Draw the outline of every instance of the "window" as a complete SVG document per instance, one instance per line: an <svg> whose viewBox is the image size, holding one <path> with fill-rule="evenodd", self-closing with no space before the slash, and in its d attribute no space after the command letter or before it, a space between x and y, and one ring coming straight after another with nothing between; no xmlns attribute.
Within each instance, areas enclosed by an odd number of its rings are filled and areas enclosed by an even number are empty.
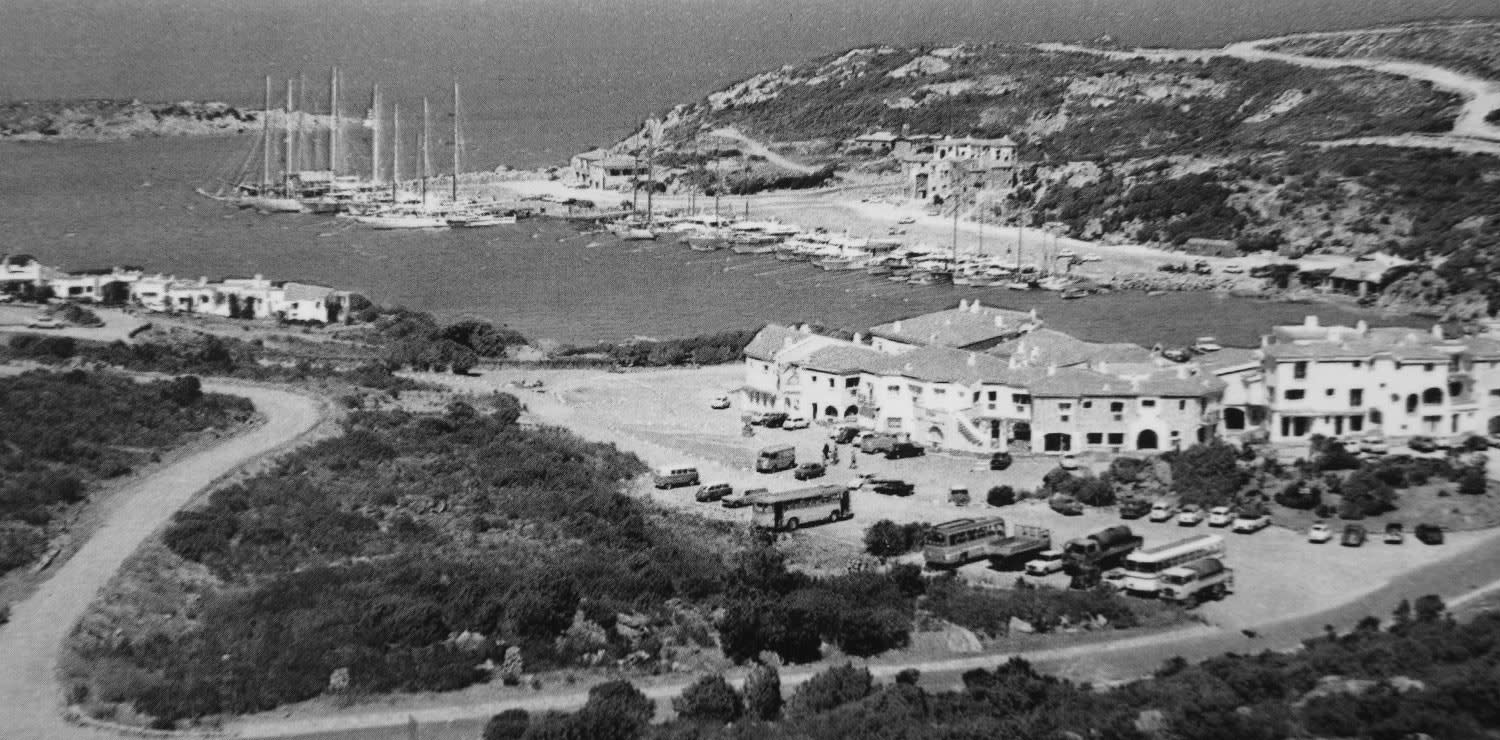
<svg viewBox="0 0 1500 740"><path fill-rule="evenodd" d="M1363 393L1362 389L1350 389L1349 394L1349 402L1351 407L1358 407L1363 405Z"/></svg>
<svg viewBox="0 0 1500 740"><path fill-rule="evenodd" d="M1284 394L1284 398L1287 400L1302 400L1305 396L1305 391L1301 389L1287 389Z"/></svg>
<svg viewBox="0 0 1500 740"><path fill-rule="evenodd" d="M828 379L828 388L835 388L835 378L831 376Z"/></svg>
<svg viewBox="0 0 1500 740"><path fill-rule="evenodd" d="M1124 403L1117 401L1115 402L1111 402L1110 407L1110 411L1117 414L1122 413L1124 409Z"/></svg>
<svg viewBox="0 0 1500 740"><path fill-rule="evenodd" d="M937 387L933 389L934 395L946 395L948 389L941 387Z"/></svg>
<svg viewBox="0 0 1500 740"><path fill-rule="evenodd" d="M1064 423L1071 421L1070 420L1070 416L1065 414L1060 416L1060 421Z"/></svg>
<svg viewBox="0 0 1500 740"><path fill-rule="evenodd" d="M1108 433L1108 445L1114 446L1123 445L1124 441L1124 433Z"/></svg>
<svg viewBox="0 0 1500 740"><path fill-rule="evenodd" d="M978 390L972 393L972 402L977 404L980 400L981 394Z"/></svg>
<svg viewBox="0 0 1500 740"><path fill-rule="evenodd" d="M900 385L887 385L887 391L893 393L899 394L901 387Z"/></svg>
<svg viewBox="0 0 1500 740"><path fill-rule="evenodd" d="M1086 433L1086 442L1090 445L1099 445L1103 443L1103 437L1102 433L1093 432L1093 433Z"/></svg>
<svg viewBox="0 0 1500 740"><path fill-rule="evenodd" d="M1435 365L1431 363L1427 363L1423 365L1424 372L1433 372L1435 368Z"/></svg>
<svg viewBox="0 0 1500 740"><path fill-rule="evenodd" d="M993 391L988 391L988 400L992 402L996 401L998 396L997 392Z"/></svg>
<svg viewBox="0 0 1500 740"><path fill-rule="evenodd" d="M913 385L909 385L909 389L912 395L917 396L922 395L922 387L914 384Z"/></svg>
<svg viewBox="0 0 1500 740"><path fill-rule="evenodd" d="M846 378L844 386L846 388L857 388L860 384L860 379L857 377Z"/></svg>
<svg viewBox="0 0 1500 740"><path fill-rule="evenodd" d="M1072 403L1068 402L1063 402L1058 404L1058 408L1061 410L1070 410L1072 407Z"/></svg>
<svg viewBox="0 0 1500 740"><path fill-rule="evenodd" d="M1179 410L1186 410L1186 400L1179 400L1178 406Z"/></svg>
<svg viewBox="0 0 1500 740"><path fill-rule="evenodd" d="M1154 408L1156 405L1156 399L1142 399L1140 403L1142 407L1147 408Z"/></svg>
<svg viewBox="0 0 1500 740"><path fill-rule="evenodd" d="M1029 394L1012 394L1012 402L1019 405L1031 404L1031 398Z"/></svg>
<svg viewBox="0 0 1500 740"><path fill-rule="evenodd" d="M1335 389L1330 388L1326 390L1325 395L1331 397L1335 394Z"/></svg>
<svg viewBox="0 0 1500 740"><path fill-rule="evenodd" d="M1092 408L1093 402L1091 401L1083 401L1081 404L1083 408L1088 409Z"/></svg>
<svg viewBox="0 0 1500 740"><path fill-rule="evenodd" d="M1353 369L1362 369L1362 361L1357 361L1357 360L1352 363Z"/></svg>
<svg viewBox="0 0 1500 740"><path fill-rule="evenodd" d="M1304 361L1294 363L1293 368L1293 379L1305 379L1307 374L1308 363Z"/></svg>

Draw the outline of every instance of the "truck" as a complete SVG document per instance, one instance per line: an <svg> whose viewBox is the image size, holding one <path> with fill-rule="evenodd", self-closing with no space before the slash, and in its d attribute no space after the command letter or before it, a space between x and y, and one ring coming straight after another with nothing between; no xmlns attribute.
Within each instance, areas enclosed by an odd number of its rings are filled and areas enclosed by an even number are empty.
<svg viewBox="0 0 1500 740"><path fill-rule="evenodd" d="M979 519L966 518L943 523L932 528L924 547L924 558L929 568L951 568L986 558L997 568L1021 562L1051 547L1051 531L1045 528L1006 521L999 516Z"/></svg>
<svg viewBox="0 0 1500 740"><path fill-rule="evenodd" d="M1168 569L1162 573L1162 579L1157 591L1159 598L1191 608L1206 599L1221 599L1234 588L1234 571L1217 558L1206 558Z"/></svg>
<svg viewBox="0 0 1500 740"><path fill-rule="evenodd" d="M1065 558L1064 569L1070 576L1089 568L1105 569L1121 562L1126 556L1140 547L1144 541L1142 537L1135 535L1128 526L1117 525L1100 529L1076 539L1068 541L1064 547Z"/></svg>
<svg viewBox="0 0 1500 740"><path fill-rule="evenodd" d="M795 446L787 445L775 445L764 448L760 451L755 462L755 471L762 473L773 473L793 469L797 466Z"/></svg>

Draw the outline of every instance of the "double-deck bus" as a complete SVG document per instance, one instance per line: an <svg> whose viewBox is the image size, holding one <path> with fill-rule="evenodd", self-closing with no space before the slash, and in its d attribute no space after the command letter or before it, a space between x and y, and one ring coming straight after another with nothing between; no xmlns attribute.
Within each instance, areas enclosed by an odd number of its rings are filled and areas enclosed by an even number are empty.
<svg viewBox="0 0 1500 740"><path fill-rule="evenodd" d="M839 485L821 485L807 488L761 494L756 495L752 502L752 524L756 527L778 531L793 531L806 524L841 521L853 517L848 487Z"/></svg>
<svg viewBox="0 0 1500 740"><path fill-rule="evenodd" d="M1225 553L1225 543L1220 535L1204 534L1163 545L1136 551L1126 557L1124 567L1125 571L1124 586L1127 592L1139 595L1155 595L1158 590L1162 573L1169 569L1207 558L1222 558Z"/></svg>

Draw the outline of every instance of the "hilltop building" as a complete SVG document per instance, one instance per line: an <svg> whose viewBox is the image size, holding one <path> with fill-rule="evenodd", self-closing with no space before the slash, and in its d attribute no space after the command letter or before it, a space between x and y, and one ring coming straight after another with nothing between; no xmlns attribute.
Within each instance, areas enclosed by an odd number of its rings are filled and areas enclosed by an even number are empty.
<svg viewBox="0 0 1500 740"><path fill-rule="evenodd" d="M636 179L649 176L649 168L647 162L635 156L614 153L603 149L597 149L575 155L571 159L571 165L576 183L598 189L616 188L628 185Z"/></svg>

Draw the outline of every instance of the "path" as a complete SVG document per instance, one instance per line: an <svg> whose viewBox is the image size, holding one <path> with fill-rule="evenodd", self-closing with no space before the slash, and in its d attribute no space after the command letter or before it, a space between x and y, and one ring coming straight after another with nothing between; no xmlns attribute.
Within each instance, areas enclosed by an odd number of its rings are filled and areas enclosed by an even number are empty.
<svg viewBox="0 0 1500 740"><path fill-rule="evenodd" d="M215 481L243 465L296 443L323 418L324 409L316 399L292 392L229 382L205 381L204 390L248 397L266 423L227 439L216 446L188 456L131 484L108 499L112 516L27 599L12 606L11 622L0 628L0 656L4 656L4 670L0 672L0 730L3 737L31 740L116 737L110 733L69 724L62 716L63 699L57 677L60 650L66 636L122 562L178 510Z"/></svg>
<svg viewBox="0 0 1500 740"><path fill-rule="evenodd" d="M1428 63L1378 58L1318 57L1269 50L1263 47L1285 41L1362 33L1366 31L1299 34L1234 43L1219 49L1138 49L1127 51L1097 49L1078 45L1054 43L1038 44L1036 48L1045 51L1087 53L1118 59L1142 58L1164 60L1196 60L1226 56L1252 61L1274 61L1317 69L1354 67L1428 82L1435 87L1459 94L1465 101L1451 132L1417 137L1380 137L1369 142L1402 147L1447 148L1462 152L1481 151L1494 154L1494 145L1500 145L1500 126L1483 120L1491 111L1500 110L1500 81L1489 80Z"/></svg>
<svg viewBox="0 0 1500 740"><path fill-rule="evenodd" d="M762 156L769 162L779 167L801 174L809 174L816 172L815 168L793 161L773 151L760 142L752 139L733 127L724 127L712 132L713 135L735 140L740 142L746 153Z"/></svg>

